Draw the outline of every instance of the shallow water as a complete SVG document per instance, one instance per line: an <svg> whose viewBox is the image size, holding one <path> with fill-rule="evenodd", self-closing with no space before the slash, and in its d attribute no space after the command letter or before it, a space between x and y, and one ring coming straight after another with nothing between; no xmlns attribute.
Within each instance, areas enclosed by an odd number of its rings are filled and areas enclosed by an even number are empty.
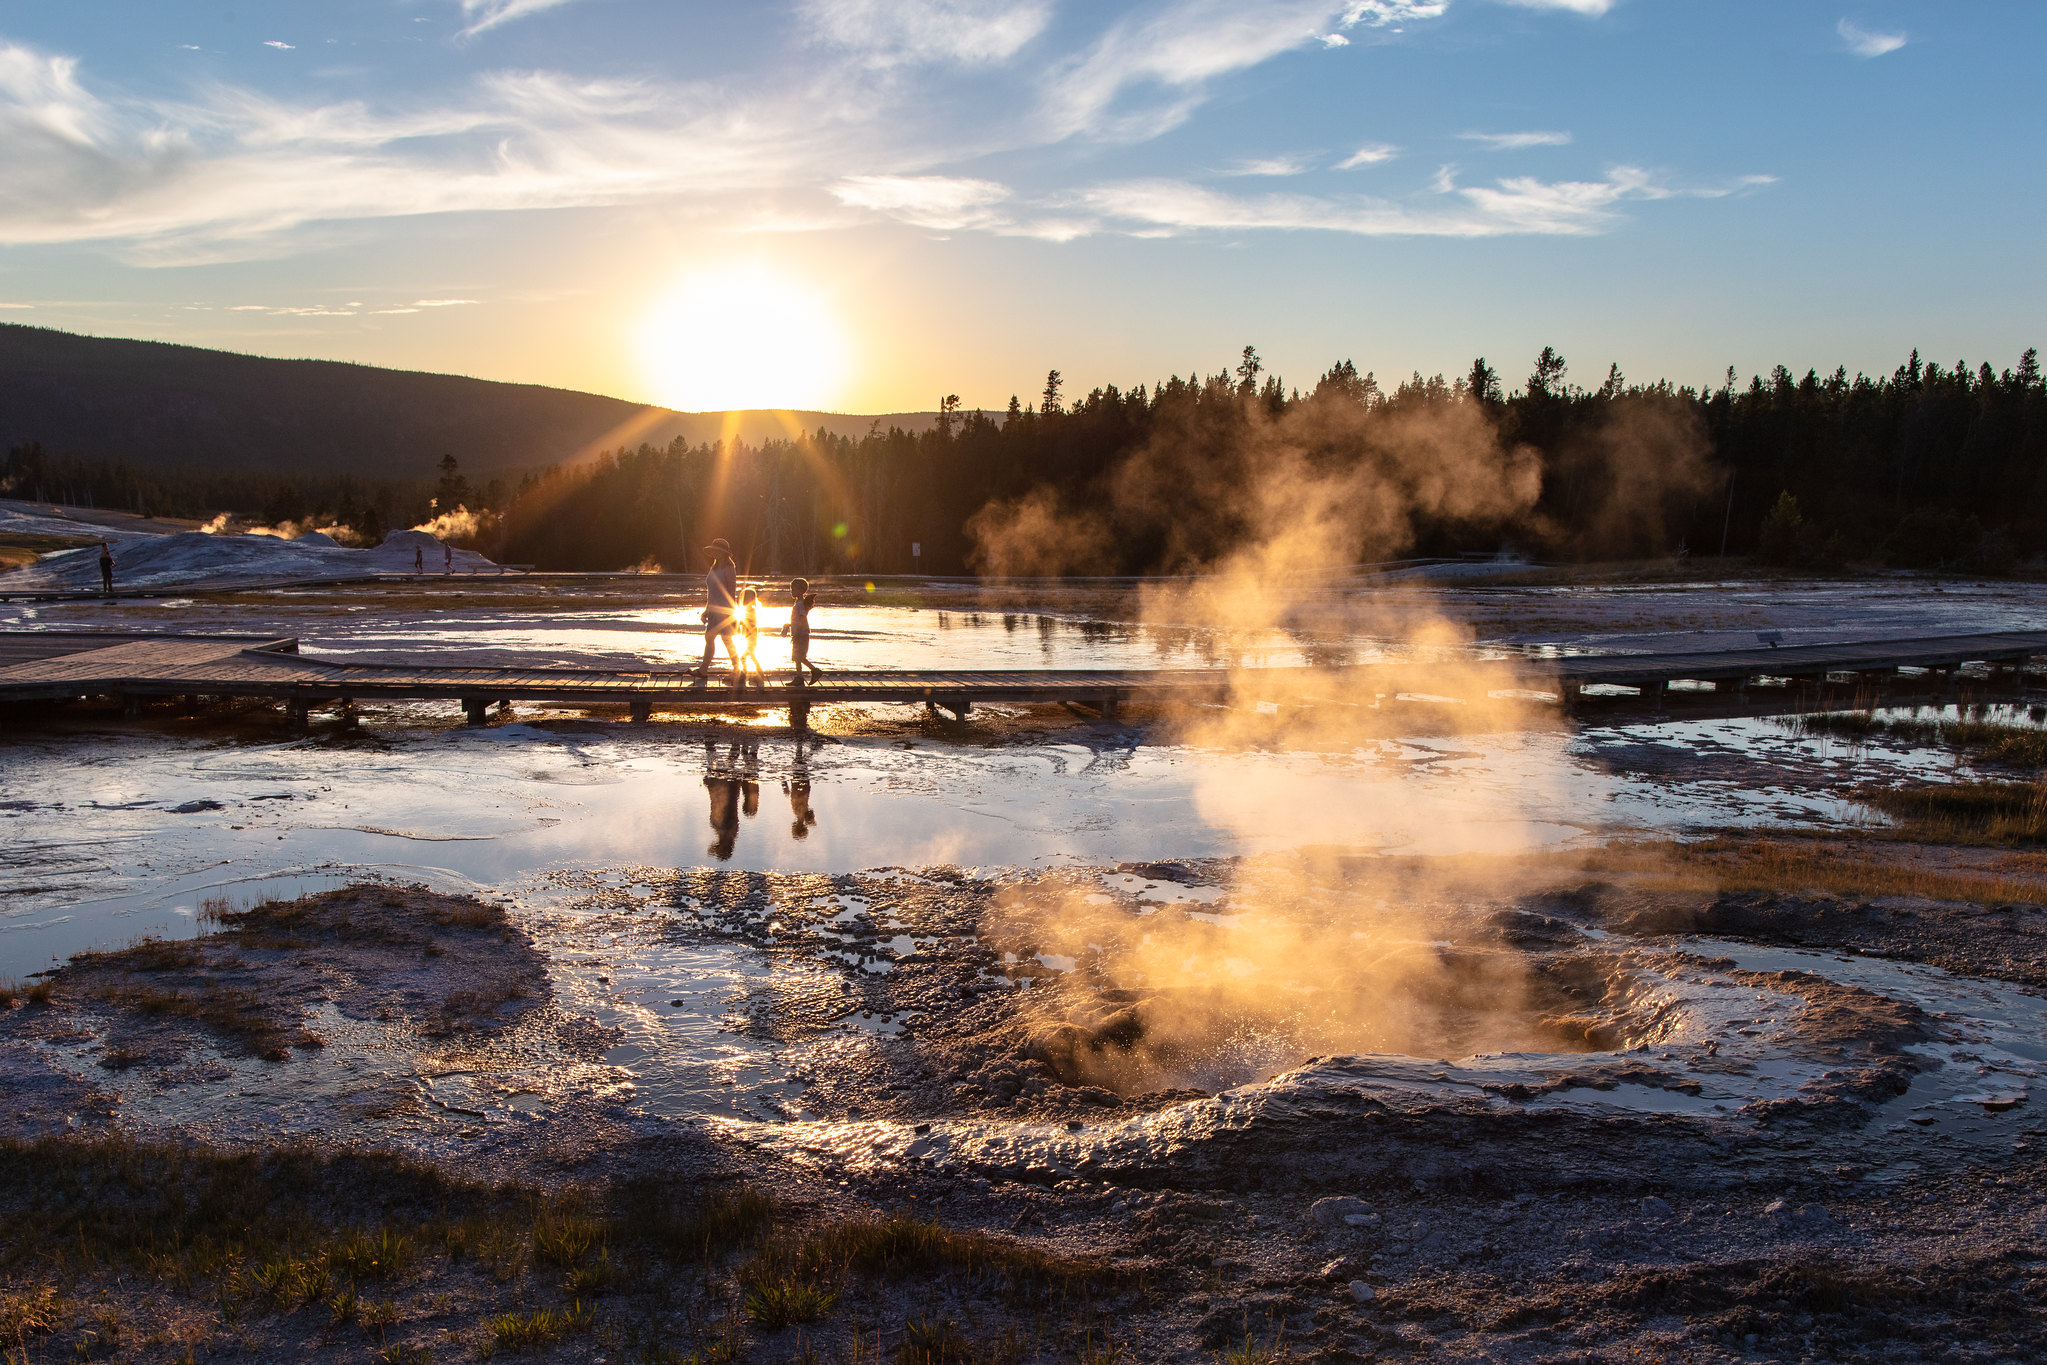
<svg viewBox="0 0 2047 1365"><path fill-rule="evenodd" d="M758 992L826 989L839 963L771 961L741 944L710 946L662 932L662 920L693 908L656 906L640 927L593 938L593 876L637 904L666 871L699 866L827 874L944 865L996 870L1230 856L1321 845L1392 854L1509 853L1568 847L1614 835L1775 824L1850 825L1873 818L1842 794L1858 784L1940 775L1958 763L1944 750L1802 735L1773 720L1741 719L1442 737L1373 738L1330 753L1140 743L1135 730L1077 726L1052 738L987 744L905 727L891 734L825 707L812 716L827 741L749 725L550 723L545 713L479 730L453 726L440 707L368 708L361 730L286 738L258 729L77 719L0 737L0 978L25 976L86 948L198 933L207 899L243 905L368 878L417 883L509 902L551 957L560 1003L622 1034L600 1066L570 1069L650 1113L783 1125L804 1118L795 1069L834 1048L865 1048L901 1029L902 1020L854 1015L801 1044L759 1039L734 1026L736 1007ZM415 650L551 662L679 661L695 654L687 605L592 602L590 592L566 592L560 609L504 615L468 598L439 610L415 595L400 607L365 594L300 592L96 609L5 607L19 625L135 624L298 633L309 650L364 657ZM974 667L1203 666L1237 656L1277 665L1336 648L1364 658L1382 645L1362 632L1312 638L1140 629L1076 593L1024 612L916 605L834 606L820 613L816 652L827 664ZM2026 594L1985 591L1967 604L1900 593L1853 621L1847 589L1756 586L1716 603L1685 595L1679 605L1727 636L1727 616L1772 611L1849 620L1857 632L1941 628L1958 609L2011 625ZM1672 604L1614 591L1472 589L1458 600L1544 635L1527 616L1553 598L1616 627ZM533 1090L512 1075L458 1103L465 1079L437 1079L435 1104L492 1113L542 1108L559 1072ZM1670 631L1548 637L1560 648L1701 647ZM1659 1090L1657 1104L1692 1103Z"/></svg>
<svg viewBox="0 0 2047 1365"><path fill-rule="evenodd" d="M820 739L665 725L554 731L539 723L453 728L399 708L367 715L362 733L327 732L290 739L179 735L140 725L78 723L0 744L0 827L11 853L0 873L0 976L20 976L87 947L196 932L198 901L211 894L246 901L367 875L510 899L536 909L557 903L548 878L564 870L711 865L766 871L853 872L888 866L1035 867L1261 853L1330 844L1405 855L1558 849L1616 832L1681 832L1691 827L1867 819L1840 791L1856 782L1929 774L1953 763L1941 752L1849 744L1753 719L1557 732L1375 740L1338 754L1152 746L1120 731L1081 732L1073 741L986 747L925 737ZM1769 765L1720 773L1695 761L1718 752Z"/></svg>

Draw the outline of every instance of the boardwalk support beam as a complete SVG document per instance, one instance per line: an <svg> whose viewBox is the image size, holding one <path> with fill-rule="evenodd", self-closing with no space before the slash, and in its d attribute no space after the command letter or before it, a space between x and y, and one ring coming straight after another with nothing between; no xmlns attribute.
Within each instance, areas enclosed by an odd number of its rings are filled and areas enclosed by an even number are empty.
<svg viewBox="0 0 2047 1365"><path fill-rule="evenodd" d="M652 702L648 699L639 698L629 701L629 715L632 722L637 723L645 723L650 719Z"/></svg>
<svg viewBox="0 0 2047 1365"><path fill-rule="evenodd" d="M467 723L472 726L486 725L488 701L482 698L463 698L461 702Z"/></svg>

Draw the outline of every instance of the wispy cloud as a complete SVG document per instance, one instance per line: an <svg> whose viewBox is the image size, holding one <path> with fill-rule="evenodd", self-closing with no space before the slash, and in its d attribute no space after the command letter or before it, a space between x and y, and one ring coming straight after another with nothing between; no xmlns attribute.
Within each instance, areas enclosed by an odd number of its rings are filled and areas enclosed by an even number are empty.
<svg viewBox="0 0 2047 1365"><path fill-rule="evenodd" d="M1426 194L1406 199L1273 193L1241 196L1180 179L1152 178L1112 182L1029 202L996 182L929 178L848 182L837 191L842 202L923 226L1064 239L1095 234L1164 237L1219 231L1323 231L1377 237L1393 236L1473 238L1521 235L1595 235L1625 222L1625 204L1681 198L1721 198L1768 183L1769 177L1749 177L1724 185L1685 187L1671 185L1636 167L1616 167L1599 181L1549 181L1519 176L1483 186L1460 187L1447 166L1432 180Z"/></svg>
<svg viewBox="0 0 2047 1365"><path fill-rule="evenodd" d="M460 0L462 14L469 21L458 36L469 37L514 20L570 3L573 0Z"/></svg>
<svg viewBox="0 0 2047 1365"><path fill-rule="evenodd" d="M975 66L1009 60L1044 30L1052 15L1049 0L1013 3L1002 0L804 0L803 13L818 40L856 54L874 64L883 66L940 61Z"/></svg>
<svg viewBox="0 0 2047 1365"><path fill-rule="evenodd" d="M1867 30L1845 17L1837 23L1837 32L1849 51L1859 57L1874 58L1899 50L1908 43L1908 35L1905 31L1889 32Z"/></svg>
<svg viewBox="0 0 2047 1365"><path fill-rule="evenodd" d="M187 104L108 103L82 87L73 60L0 45L0 184L0 243L127 239L160 252L212 242L246 256L264 236L314 221L462 211L601 205L654 198L773 189L817 179L852 155L856 129L832 103L835 93L750 103L722 90L615 80L579 81L547 71L497 73L483 77L460 102L410 111L371 111L359 104L298 105L231 88L214 88Z"/></svg>
<svg viewBox="0 0 2047 1365"><path fill-rule="evenodd" d="M337 222L416 215L666 202L745 231L817 230L880 217L934 232L981 232L1062 240L1103 232L1150 236L1260 228L1465 236L1603 231L1629 202L1665 196L1660 181L1622 170L1597 180L1510 180L1464 189L1447 167L1432 188L1405 199L1227 192L1173 179L1133 179L1077 188L1069 181L1019 191L995 178L950 173L1000 148L1042 147L1076 136L1140 138L1172 126L1201 104L1219 79L1291 52L1313 52L1334 28L1358 32L1441 15L1444 4L1326 0L1164 0L1097 33L1062 61L1037 51L1051 40L1049 1L943 0L800 0L811 46L793 71L766 82L753 72L694 82L528 70L491 70L430 97L335 101L283 98L224 84L199 85L180 101L90 89L73 58L0 42L0 245L110 240L133 261L220 260L289 252ZM933 114L928 92L957 76L919 71L933 65L974 68L972 83L1006 92L1002 116L958 125ZM477 31L568 0L461 0ZM1326 162L1292 153L1246 161L1225 175L1287 178ZM1566 144L1566 132L1470 133L1491 149ZM1392 144L1368 143L1334 164L1340 170L1376 165L1401 154ZM446 308L467 301L421 299L375 310Z"/></svg>
<svg viewBox="0 0 2047 1365"><path fill-rule="evenodd" d="M1387 27L1440 17L1448 10L1447 0L1354 0L1343 8L1342 22L1347 28L1362 24L1371 27Z"/></svg>
<svg viewBox="0 0 2047 1365"><path fill-rule="evenodd" d="M1618 207L1626 201L1666 198L1675 194L1633 168L1618 168L1605 180L1548 182L1523 177L1499 182L1493 186L1452 189L1453 203L1296 195L1232 196L1184 181L1144 180L1099 187L1084 194L1083 202L1102 217L1106 226L1181 232L1225 229L1318 230L1365 236L1488 237L1510 235L1588 235L1608 230L1619 220Z"/></svg>
<svg viewBox="0 0 2047 1365"><path fill-rule="evenodd" d="M1571 12L1590 17L1600 17L1614 8L1619 0L1499 0L1499 2L1522 8Z"/></svg>
<svg viewBox="0 0 2047 1365"><path fill-rule="evenodd" d="M975 227L1002 229L1013 222L1002 206L1013 197L1008 187L989 180L939 176L867 176L847 177L831 189L838 201L851 207L869 210L924 228L946 232Z"/></svg>
<svg viewBox="0 0 2047 1365"><path fill-rule="evenodd" d="M1283 155L1276 157L1241 161L1225 169L1220 173L1230 176L1291 176L1301 174L1310 169L1312 164L1309 158L1299 155Z"/></svg>
<svg viewBox="0 0 2047 1365"><path fill-rule="evenodd" d="M295 45L290 43L279 40L265 40L263 45L274 49L285 50L295 50Z"/></svg>
<svg viewBox="0 0 2047 1365"><path fill-rule="evenodd" d="M1330 0L1270 0L1250 6L1235 0L1178 0L1143 19L1119 21L1086 51L1056 66L1046 84L1044 116L1053 137L1087 135L1126 140L1148 139L1183 123L1203 101L1207 83L1309 45L1328 47L1332 29L1440 16L1447 6L1375 0L1334 3Z"/></svg>
<svg viewBox="0 0 2047 1365"><path fill-rule="evenodd" d="M1541 146L1562 146L1572 143L1572 134L1567 131L1523 131L1507 133L1466 132L1458 136L1463 140L1474 142L1492 151L1515 150Z"/></svg>
<svg viewBox="0 0 2047 1365"><path fill-rule="evenodd" d="M1355 169L1362 166L1379 164L1396 158L1400 153L1400 149L1392 144L1382 143L1366 143L1351 155L1337 164L1336 169L1341 170Z"/></svg>

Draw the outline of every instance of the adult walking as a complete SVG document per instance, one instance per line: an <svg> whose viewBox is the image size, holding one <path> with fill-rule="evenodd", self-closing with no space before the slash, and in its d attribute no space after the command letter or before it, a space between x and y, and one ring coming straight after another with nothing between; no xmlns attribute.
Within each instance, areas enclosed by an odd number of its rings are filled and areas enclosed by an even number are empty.
<svg viewBox="0 0 2047 1365"><path fill-rule="evenodd" d="M704 644L702 662L692 673L700 678L708 675L717 642L722 638L732 663L735 685L741 681L739 658L735 642L735 616L738 604L737 568L728 540L717 537L704 551L712 559L705 579Z"/></svg>

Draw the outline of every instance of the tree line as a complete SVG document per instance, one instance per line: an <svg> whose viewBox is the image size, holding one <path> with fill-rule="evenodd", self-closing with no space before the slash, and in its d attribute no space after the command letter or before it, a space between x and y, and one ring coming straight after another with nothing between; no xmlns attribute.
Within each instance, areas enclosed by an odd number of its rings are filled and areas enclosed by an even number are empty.
<svg viewBox="0 0 2047 1365"><path fill-rule="evenodd" d="M1361 523L1380 518L1387 499L1406 504L1393 530L1359 536L1358 551L1388 558L1513 549L1552 561L1759 553L1775 562L1820 567L1856 562L2005 572L2040 545L2047 528L2047 395L2034 349L2008 369L1910 359L1889 376L1774 372L1739 385L1731 368L1718 388L1629 383L1613 365L1594 387L1572 383L1564 357L1545 347L1525 381L1510 388L1484 358L1455 378L1412 376L1389 388L1344 360L1305 390L1283 384L1248 347L1231 369L1122 390L1108 384L1069 401L1058 370L1029 404L1013 397L1003 418L961 414L948 396L939 423L922 433L876 428L858 439L821 432L761 445L642 445L526 477L504 508L500 547L512 560L572 569L696 565L697 547L723 535L756 573L1136 573L1196 570L1269 529L1244 516L1244 490L1280 474L1337 477L1373 466ZM1531 496L1487 505L1430 491L1431 469L1473 480L1531 477ZM990 511L1023 508L1021 553L996 554ZM1094 530L1074 545L1073 526Z"/></svg>
<svg viewBox="0 0 2047 1365"><path fill-rule="evenodd" d="M9 496L198 516L224 511L267 522L325 520L373 532L426 522L459 506L474 514L450 533L503 560L549 569L694 568L712 537L728 538L750 573L1128 574L1197 570L1306 513L1356 524L1334 553L1365 560L1514 549L1543 559L1576 561L1733 553L1816 568L1853 562L2003 572L2031 556L2047 531L2047 390L2033 349L2008 368L1909 359L1888 376L1776 369L1741 386L1731 369L1717 388L1630 383L1611 365L1595 386L1574 383L1564 357L1545 347L1525 380L1511 385L1483 358L1455 378L1412 376L1389 387L1342 360L1304 389L1286 384L1249 348L1218 372L1070 396L1060 371L998 419L943 401L939 422L921 433L876 425L859 438L819 431L769 442L639 444L473 488L450 456L419 480L320 479L71 460L25 446L10 450L0 484Z"/></svg>

